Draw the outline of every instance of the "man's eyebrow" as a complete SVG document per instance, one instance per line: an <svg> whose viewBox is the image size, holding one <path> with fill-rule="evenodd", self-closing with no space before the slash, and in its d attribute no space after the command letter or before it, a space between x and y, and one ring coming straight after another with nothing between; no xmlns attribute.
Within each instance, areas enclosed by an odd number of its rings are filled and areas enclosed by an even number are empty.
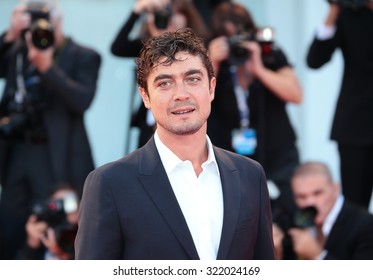
<svg viewBox="0 0 373 280"><path fill-rule="evenodd" d="M185 74L185 76L194 75L194 74L198 74L202 75L204 73L199 69L190 69L192 70L188 70Z"/></svg>
<svg viewBox="0 0 373 280"><path fill-rule="evenodd" d="M170 79L174 77L173 75L167 74L161 74L157 76L156 76L153 82L154 83L160 80L166 79Z"/></svg>

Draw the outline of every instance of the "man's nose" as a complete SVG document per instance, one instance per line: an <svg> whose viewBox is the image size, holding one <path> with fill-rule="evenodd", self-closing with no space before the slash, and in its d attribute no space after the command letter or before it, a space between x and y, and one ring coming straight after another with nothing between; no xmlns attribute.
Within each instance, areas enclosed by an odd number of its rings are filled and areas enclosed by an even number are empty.
<svg viewBox="0 0 373 280"><path fill-rule="evenodd" d="M179 84L178 84L176 88L175 99L185 99L189 98L190 94L188 87L185 84L181 83Z"/></svg>

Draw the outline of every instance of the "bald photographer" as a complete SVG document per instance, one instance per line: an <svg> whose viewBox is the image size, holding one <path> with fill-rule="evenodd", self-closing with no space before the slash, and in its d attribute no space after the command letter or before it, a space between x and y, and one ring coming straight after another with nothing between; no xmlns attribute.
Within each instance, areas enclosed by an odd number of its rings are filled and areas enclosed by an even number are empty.
<svg viewBox="0 0 373 280"><path fill-rule="evenodd" d="M291 183L295 201L298 208L297 215L294 216L294 221L290 228L283 232L278 224L274 224L274 243L276 247L277 257L279 259L283 258L285 253L288 249L283 242L286 235L290 236L295 259L318 260L322 259L345 260L373 260L373 216L361 207L350 202L341 192L340 185L333 180L328 166L321 162L315 162L311 161L301 164L296 168L292 177Z"/></svg>

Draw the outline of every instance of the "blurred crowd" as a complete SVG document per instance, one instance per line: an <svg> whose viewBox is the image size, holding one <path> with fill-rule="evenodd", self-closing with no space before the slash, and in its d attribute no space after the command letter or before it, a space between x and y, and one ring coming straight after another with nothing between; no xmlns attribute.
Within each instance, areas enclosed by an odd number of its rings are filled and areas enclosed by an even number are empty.
<svg viewBox="0 0 373 280"><path fill-rule="evenodd" d="M297 144L297 136L286 110L288 104L300 105L304 98L301 84L285 51L277 44L273 28L257 25L249 9L235 1L149 0L136 0L130 13L118 30L112 30L111 54L117 57L135 60L146 40L164 33L187 27L204 39L217 78L215 95L208 124L208 135L214 145L254 159L262 165L267 177L272 209L274 245L277 259L373 259L373 215L368 213L373 184L373 30L373 1L328 0L329 9L325 19L315 30L315 36L307 52L306 62L309 68L317 69L329 62L334 52L340 49L343 57L343 76L331 130L331 139L337 143L340 162L341 183L336 183L324 162L301 162ZM77 228L77 215L85 178L95 167L84 117L95 98L102 60L94 45L88 46L81 45L63 31L63 12L57 0L21 0L12 13L8 28L2 31L0 38L0 77L6 81L0 103L0 259L74 259L74 238ZM152 114L142 103L133 109L129 126L139 128L138 148L143 146L152 136L157 127ZM138 91L128 90L127 94L136 95Z"/></svg>

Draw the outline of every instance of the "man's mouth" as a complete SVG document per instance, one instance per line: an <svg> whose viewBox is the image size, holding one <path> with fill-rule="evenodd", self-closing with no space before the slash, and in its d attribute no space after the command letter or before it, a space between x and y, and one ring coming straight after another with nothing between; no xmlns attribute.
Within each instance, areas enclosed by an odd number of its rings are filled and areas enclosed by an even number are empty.
<svg viewBox="0 0 373 280"><path fill-rule="evenodd" d="M186 109L188 110L184 110L176 111L172 112L172 114L179 115L190 113L194 111L196 109Z"/></svg>

